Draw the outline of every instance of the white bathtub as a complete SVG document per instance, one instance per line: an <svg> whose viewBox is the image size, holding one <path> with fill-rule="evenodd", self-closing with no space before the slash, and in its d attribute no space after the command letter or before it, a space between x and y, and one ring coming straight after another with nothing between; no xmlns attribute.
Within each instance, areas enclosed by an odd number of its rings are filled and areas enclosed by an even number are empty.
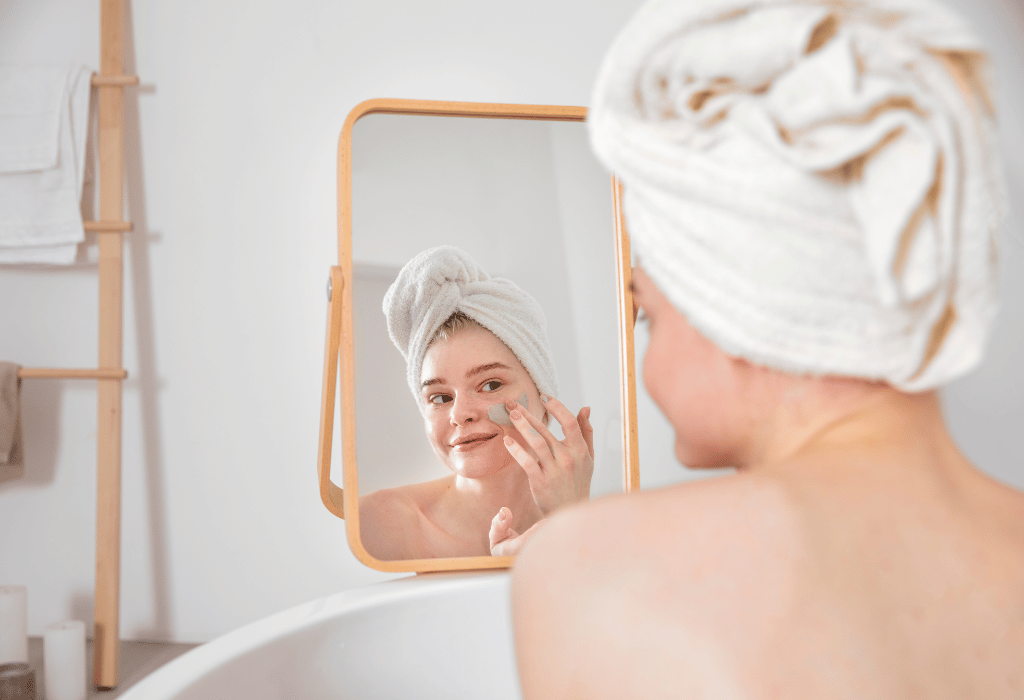
<svg viewBox="0 0 1024 700"><path fill-rule="evenodd" d="M278 613L229 633L191 651L154 672L121 696L125 700L217 700L222 699L273 700L461 698L487 699L520 698L512 642L508 572L418 575L343 592Z"/></svg>

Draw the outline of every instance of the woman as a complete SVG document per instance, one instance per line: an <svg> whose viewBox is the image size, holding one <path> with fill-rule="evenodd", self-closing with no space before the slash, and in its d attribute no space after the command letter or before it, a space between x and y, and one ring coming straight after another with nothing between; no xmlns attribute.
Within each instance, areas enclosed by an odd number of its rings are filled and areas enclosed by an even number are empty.
<svg viewBox="0 0 1024 700"><path fill-rule="evenodd" d="M642 373L647 390L676 430L675 457L692 468L736 467L735 475L590 504L553 518L517 559L512 588L517 653L525 698L1024 698L1024 495L982 474L956 448L941 415L937 389L979 362L994 309L994 233L1000 196L982 51L961 20L930 1L690 1L648 3L617 38L601 70L589 118L594 150L624 182L626 216L640 266L634 277L635 300L651 333Z"/></svg>
<svg viewBox="0 0 1024 700"><path fill-rule="evenodd" d="M383 300L390 336L407 361L407 380L424 419L427 437L438 459L452 472L446 478L374 492L360 499L361 539L369 554L383 560L516 554L530 531L545 517L565 504L588 499L593 463L592 431L586 406L575 416L556 399L557 381L545 330L544 313L534 299L509 280L489 277L466 253L452 246L442 246L419 253L403 269ZM551 415L561 425L565 438L560 441L546 428Z"/></svg>

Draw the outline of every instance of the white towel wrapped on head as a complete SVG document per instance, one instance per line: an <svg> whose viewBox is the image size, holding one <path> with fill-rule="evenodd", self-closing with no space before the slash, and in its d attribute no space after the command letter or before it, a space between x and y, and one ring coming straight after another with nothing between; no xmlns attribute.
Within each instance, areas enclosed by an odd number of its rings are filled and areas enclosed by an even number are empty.
<svg viewBox="0 0 1024 700"><path fill-rule="evenodd" d="M383 305L390 337L407 362L407 381L414 396L419 402L422 362L428 346L436 331L458 310L491 332L511 350L530 375L540 393L557 396L558 388L555 369L546 332L546 320L542 309L536 300L510 280L490 276L465 252L454 246L439 246L422 252L407 263L385 295Z"/></svg>
<svg viewBox="0 0 1024 700"><path fill-rule="evenodd" d="M728 353L786 371L864 377L914 391L937 386L972 368L980 359L996 306L994 237L1002 204L1002 179L994 149L991 99L984 73L986 57L977 39L961 19L932 0L655 0L642 7L616 39L600 71L588 117L593 150L624 184L624 210L640 265L694 326Z"/></svg>

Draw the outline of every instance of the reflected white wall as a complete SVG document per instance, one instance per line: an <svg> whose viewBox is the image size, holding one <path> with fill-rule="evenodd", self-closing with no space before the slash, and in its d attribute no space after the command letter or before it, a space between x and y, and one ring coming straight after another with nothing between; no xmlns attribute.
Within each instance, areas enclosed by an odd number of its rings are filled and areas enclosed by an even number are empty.
<svg viewBox="0 0 1024 700"><path fill-rule="evenodd" d="M357 450L361 495L382 488L438 478L448 473L428 447L421 418L404 380L404 363L388 337L380 301L402 265L415 254L438 244L458 245L494 276L509 278L539 301L547 317L548 335L560 385L559 399L574 411L590 404L595 431L595 494L622 491L614 240L610 180L589 152L584 124L372 114L357 122L353 130L352 206L353 234Z"/></svg>

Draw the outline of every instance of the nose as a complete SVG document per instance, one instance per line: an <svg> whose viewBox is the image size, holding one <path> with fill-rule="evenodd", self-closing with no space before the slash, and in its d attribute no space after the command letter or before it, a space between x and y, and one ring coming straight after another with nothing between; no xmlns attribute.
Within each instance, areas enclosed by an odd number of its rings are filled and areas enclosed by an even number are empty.
<svg viewBox="0 0 1024 700"><path fill-rule="evenodd" d="M458 393L454 398L450 415L450 419L453 426L459 426L478 422L482 420L483 416L487 409L485 402L471 394Z"/></svg>

